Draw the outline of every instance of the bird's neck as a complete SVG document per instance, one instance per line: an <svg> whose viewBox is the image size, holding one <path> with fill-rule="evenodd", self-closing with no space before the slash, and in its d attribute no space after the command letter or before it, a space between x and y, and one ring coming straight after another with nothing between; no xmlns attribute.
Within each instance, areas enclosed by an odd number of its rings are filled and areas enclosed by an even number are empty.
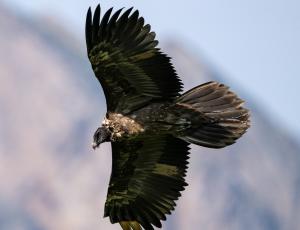
<svg viewBox="0 0 300 230"><path fill-rule="evenodd" d="M139 134L140 133L144 132L144 127L132 118L128 116L123 115L119 113L114 113L108 112L102 123L102 126L106 128L107 130L111 132L111 141L115 141L120 139Z"/></svg>

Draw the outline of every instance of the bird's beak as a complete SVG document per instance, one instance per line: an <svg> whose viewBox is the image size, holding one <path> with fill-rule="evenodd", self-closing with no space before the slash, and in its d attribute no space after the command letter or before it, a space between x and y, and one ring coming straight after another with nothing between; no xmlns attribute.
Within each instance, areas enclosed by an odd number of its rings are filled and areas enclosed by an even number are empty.
<svg viewBox="0 0 300 230"><path fill-rule="evenodd" d="M100 145L95 142L92 143L92 147L94 150Z"/></svg>

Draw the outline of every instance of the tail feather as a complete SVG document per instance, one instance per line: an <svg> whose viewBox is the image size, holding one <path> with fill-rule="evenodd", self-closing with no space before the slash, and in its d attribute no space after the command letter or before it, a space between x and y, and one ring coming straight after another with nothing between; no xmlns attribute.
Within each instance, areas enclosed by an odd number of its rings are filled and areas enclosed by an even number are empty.
<svg viewBox="0 0 300 230"><path fill-rule="evenodd" d="M192 143L207 147L216 148L221 148L234 143L237 139L243 135L249 127L249 111L243 107L243 100L242 100L226 86L217 82L209 82L196 87L188 91L178 98L176 102L177 107L187 110L187 109L193 111L193 114L198 114L198 119L192 118L192 124L186 131L182 137L182 139Z"/></svg>

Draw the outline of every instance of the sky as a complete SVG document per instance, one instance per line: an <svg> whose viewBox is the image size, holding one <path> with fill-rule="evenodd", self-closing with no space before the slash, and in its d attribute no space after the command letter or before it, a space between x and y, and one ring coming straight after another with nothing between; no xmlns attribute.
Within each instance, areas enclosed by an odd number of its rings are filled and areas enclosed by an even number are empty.
<svg viewBox="0 0 300 230"><path fill-rule="evenodd" d="M300 135L300 123L298 119L300 115L299 91L300 75L300 1L294 0L225 0L195 0L175 1L168 0L160 1L156 0L148 1L135 0L129 1L111 0L100 2L104 9L134 6L152 27L157 34L158 39L163 40L174 37L197 55L206 57L212 65L216 67L220 73L250 94L255 101L259 102L259 107L267 108L267 113L273 120L280 119L282 124L292 131L298 140ZM83 35L86 11L89 6L95 7L99 2L91 0L77 1L65 0L61 1L39 0L26 1L22 0L2 0L17 11L30 15L49 15L61 20L62 26L68 25L70 30L76 34L80 39L84 39Z"/></svg>

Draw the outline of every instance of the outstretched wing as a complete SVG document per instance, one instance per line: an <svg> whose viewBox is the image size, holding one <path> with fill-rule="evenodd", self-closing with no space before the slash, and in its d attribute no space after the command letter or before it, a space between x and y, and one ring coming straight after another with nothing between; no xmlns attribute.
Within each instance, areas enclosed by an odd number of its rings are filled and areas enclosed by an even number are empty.
<svg viewBox="0 0 300 230"><path fill-rule="evenodd" d="M155 38L155 33L151 31L150 24L144 24L144 17L139 17L139 13L136 9L131 15L132 8L129 9L120 16L122 9L118 10L112 15L112 8L109 9L100 20L100 5L98 5L93 16L90 7L87 13L86 24L86 40L88 56L95 74L102 86L106 98L108 111L117 112L125 114L130 112L143 106L151 101L168 100L172 99L178 95L182 88L182 84L170 62L170 58L164 54L156 47L158 42Z"/></svg>
<svg viewBox="0 0 300 230"><path fill-rule="evenodd" d="M170 214L175 206L175 202L179 197L184 188L187 184L184 179L188 163L188 158L189 150L188 143L169 135L148 136L144 135L134 139L117 142L112 143L113 162L112 163L112 171L105 208L105 217L109 216L112 223L120 222L124 230L130 226L140 225L147 230L153 230L152 226L161 227L161 220L166 220L166 214ZM141 229L137 227L135 229Z"/></svg>

